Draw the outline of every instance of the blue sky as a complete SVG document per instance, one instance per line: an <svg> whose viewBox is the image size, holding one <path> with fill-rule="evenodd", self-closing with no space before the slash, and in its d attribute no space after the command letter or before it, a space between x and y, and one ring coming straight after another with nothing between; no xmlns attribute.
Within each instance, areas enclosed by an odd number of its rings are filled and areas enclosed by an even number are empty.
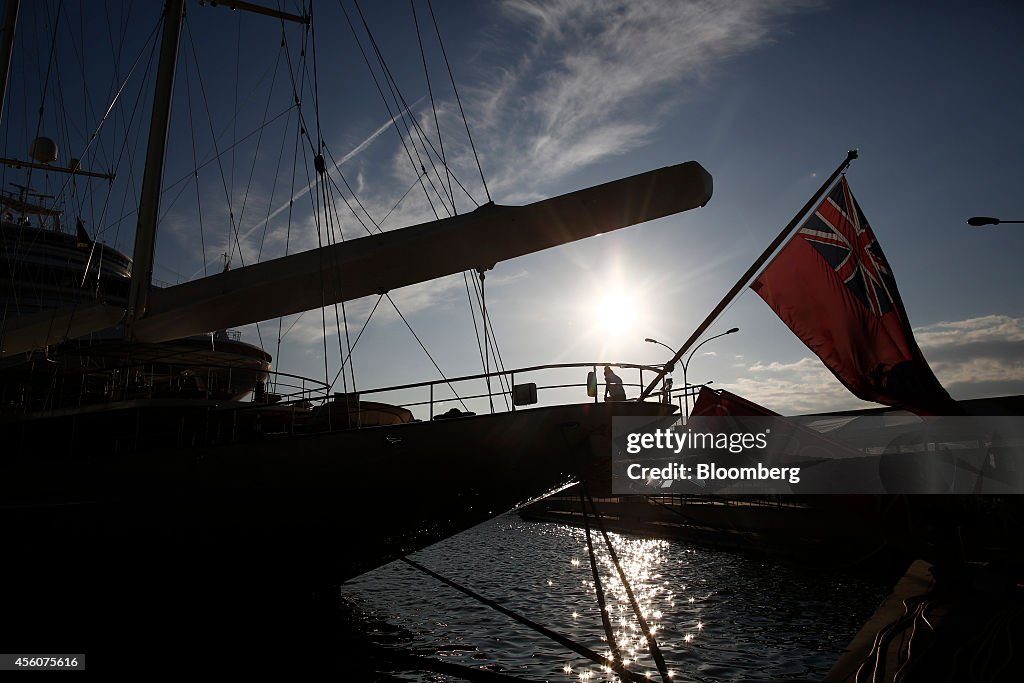
<svg viewBox="0 0 1024 683"><path fill-rule="evenodd" d="M920 344L939 378L955 398L1024 392L1024 309L1019 255L1024 248L1020 227L967 228L965 218L980 214L1021 219L1019 156L1024 149L1020 119L1024 54L1018 39L1024 11L1014 3L756 2L516 2L434 3L437 16L491 193L497 203L524 203L657 167L697 159L715 178L715 194L708 207L499 265L487 278L487 302L506 367L577 361L663 363L668 352L642 340L650 336L677 347L853 146L862 152L847 177L892 266ZM218 8L189 6L185 65L180 69L155 276L169 284L217 269L228 244L228 197L243 249L231 248L233 265L301 249L318 244L302 169L292 181L296 117L289 110L291 84L279 58L280 25ZM418 173L410 165L336 3L318 4L316 108L309 76L303 110L310 130L318 129L361 203L379 220L414 183ZM747 291L708 333L739 325L741 332L707 344L693 360L688 378L735 391L784 413L866 406L844 389L756 296ZM391 293L446 375L472 374L481 366L461 275ZM438 377L436 371L386 299L377 309L353 355L360 389ZM434 138L434 119L407 3L365 3L366 18L411 110ZM320 311L282 322L288 333L279 351L277 321L261 324L259 335L283 372L333 378L340 359L332 309L324 343ZM448 157L460 179L482 203L484 197L434 36L424 33L436 106ZM131 223L91 204L87 221L108 241L131 253ZM417 188L388 216L384 229L426 221L434 216ZM109 3L107 15L69 13L65 27L92 26L94 38L125 17L118 3ZM154 11L134 7L144 29L118 42L126 54L143 54ZM193 170L192 129L201 160L221 150L220 162L202 167L199 181L170 186ZM347 304L352 339L377 299ZM94 126L116 80L108 75L86 116ZM341 226L348 238L367 234L339 201ZM104 66L104 46L81 71L91 76ZM259 135L230 146L266 119L282 115ZM103 130L127 126L129 106ZM128 169L118 172L126 197L132 193ZM289 48L295 61L300 34L290 29ZM203 230L197 237L197 195L201 198ZM108 160L122 147L101 142ZM65 105L75 90L64 76ZM204 71L200 89L192 49ZM426 6L417 5L421 22L429 22ZM288 226L288 196L297 195ZM460 212L473 206L456 195Z"/></svg>

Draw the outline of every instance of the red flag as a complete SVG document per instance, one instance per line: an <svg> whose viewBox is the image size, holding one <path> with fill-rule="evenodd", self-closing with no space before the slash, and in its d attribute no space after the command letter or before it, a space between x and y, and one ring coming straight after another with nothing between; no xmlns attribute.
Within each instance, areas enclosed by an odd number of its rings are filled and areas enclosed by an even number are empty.
<svg viewBox="0 0 1024 683"><path fill-rule="evenodd" d="M962 412L934 376L916 343L892 273L868 222L843 178L751 286L850 391L860 398L927 414L958 414Z"/></svg>
<svg viewBox="0 0 1024 683"><path fill-rule="evenodd" d="M711 390L706 386L702 386L690 415L694 417L703 416L713 417L736 416L778 416L778 414L749 400L725 390Z"/></svg>

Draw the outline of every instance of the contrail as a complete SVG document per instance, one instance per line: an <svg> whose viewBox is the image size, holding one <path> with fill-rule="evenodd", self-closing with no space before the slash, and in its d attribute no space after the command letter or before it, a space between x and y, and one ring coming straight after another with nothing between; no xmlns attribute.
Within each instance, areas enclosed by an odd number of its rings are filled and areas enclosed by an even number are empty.
<svg viewBox="0 0 1024 683"><path fill-rule="evenodd" d="M391 127L398 118L406 113L421 102L425 97L421 97L408 107L392 117L352 150L341 158L334 166L335 170L339 170L340 165L344 163L358 155L378 137ZM274 211L268 216L267 221L274 218L287 209L293 202L309 193L314 185L310 184L300 190L287 202ZM256 229L255 227L245 234L246 236Z"/></svg>
<svg viewBox="0 0 1024 683"><path fill-rule="evenodd" d="M405 114L424 100L423 96L394 116L390 118L353 149L334 164L334 169L340 170L340 165L357 156L393 125L397 119ZM298 191L285 203L270 213L263 223L259 223L239 236L239 241L243 240L277 216L289 208L293 202L308 194L312 189L312 183ZM194 279L205 270L200 267L189 279Z"/></svg>

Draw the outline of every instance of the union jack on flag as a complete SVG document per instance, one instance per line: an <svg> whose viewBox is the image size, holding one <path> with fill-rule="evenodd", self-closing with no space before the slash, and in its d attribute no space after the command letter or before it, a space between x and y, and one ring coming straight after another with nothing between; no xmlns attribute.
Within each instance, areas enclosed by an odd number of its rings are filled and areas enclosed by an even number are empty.
<svg viewBox="0 0 1024 683"><path fill-rule="evenodd" d="M800 228L793 239L777 253L751 287L845 386L859 398L933 415L962 414L962 409L952 400L935 377L917 345L891 269L844 177Z"/></svg>
<svg viewBox="0 0 1024 683"><path fill-rule="evenodd" d="M808 242L832 267L843 282L864 306L878 317L893 310L893 294L895 287L892 273L870 226L850 190L845 176L796 234Z"/></svg>

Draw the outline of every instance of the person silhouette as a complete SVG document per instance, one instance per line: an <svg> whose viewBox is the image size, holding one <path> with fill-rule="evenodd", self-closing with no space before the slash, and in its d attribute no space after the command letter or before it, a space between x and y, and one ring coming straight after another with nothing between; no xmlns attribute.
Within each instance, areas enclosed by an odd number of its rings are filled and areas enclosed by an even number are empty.
<svg viewBox="0 0 1024 683"><path fill-rule="evenodd" d="M605 401L626 401L626 396L622 379L612 371L611 367L606 365L604 369L605 385L606 383Z"/></svg>

